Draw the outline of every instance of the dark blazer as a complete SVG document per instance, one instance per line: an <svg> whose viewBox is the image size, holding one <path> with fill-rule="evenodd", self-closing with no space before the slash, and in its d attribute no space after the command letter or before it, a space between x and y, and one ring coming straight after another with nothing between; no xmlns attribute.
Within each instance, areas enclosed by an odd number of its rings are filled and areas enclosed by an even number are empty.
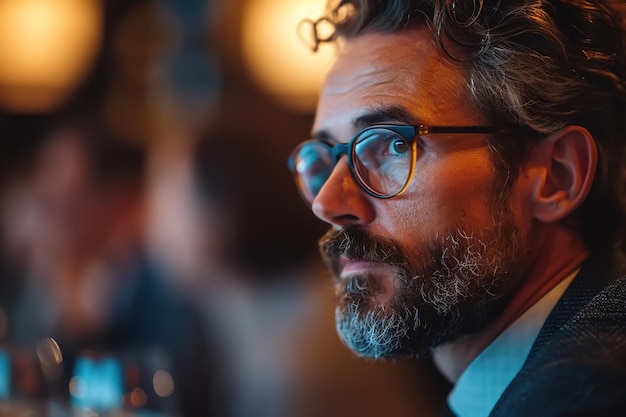
<svg viewBox="0 0 626 417"><path fill-rule="evenodd" d="M490 414L491 417L540 416L626 416L626 276L608 283L599 260L589 260L583 267L547 319L538 336L523 367L506 389Z"/></svg>

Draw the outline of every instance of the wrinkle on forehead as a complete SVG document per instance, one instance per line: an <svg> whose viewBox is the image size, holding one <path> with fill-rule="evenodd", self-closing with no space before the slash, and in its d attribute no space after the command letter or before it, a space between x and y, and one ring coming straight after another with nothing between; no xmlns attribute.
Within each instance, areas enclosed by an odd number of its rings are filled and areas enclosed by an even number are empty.
<svg viewBox="0 0 626 417"><path fill-rule="evenodd" d="M380 33L364 34L350 40L339 53L335 66L336 72L342 73L356 70L353 64L356 60L361 64L367 59L369 66L357 68L362 76L373 76L386 73L391 69L410 72L416 64L427 68L439 65L443 62L431 37L423 35L430 33L422 30L412 30L404 32L385 34Z"/></svg>
<svg viewBox="0 0 626 417"><path fill-rule="evenodd" d="M327 130L336 129L343 125L342 120L351 119L362 113L377 107L399 106L409 109L416 119L432 124L443 124L461 121L450 119L450 110L469 107L463 104L466 90L465 85L466 81L465 74L460 68L450 63L441 56L430 32L424 28L404 32L387 34L375 33L361 35L348 41L341 51L322 88L314 130L322 129ZM350 131L342 131L341 136L349 135Z"/></svg>
<svg viewBox="0 0 626 417"><path fill-rule="evenodd" d="M356 68L350 73L344 73L336 72L331 74L328 78L324 94L336 95L340 96L352 93L350 92L368 88L371 94L375 95L381 92L390 92L389 86L392 86L391 91L410 93L414 89L415 71L408 68L396 68L390 73L391 65L377 64L371 66Z"/></svg>

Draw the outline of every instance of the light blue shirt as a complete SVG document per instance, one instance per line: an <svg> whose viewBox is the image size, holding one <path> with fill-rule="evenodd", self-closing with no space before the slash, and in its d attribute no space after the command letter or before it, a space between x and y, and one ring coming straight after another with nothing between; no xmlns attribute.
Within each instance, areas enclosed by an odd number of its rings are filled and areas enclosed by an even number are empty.
<svg viewBox="0 0 626 417"><path fill-rule="evenodd" d="M448 404L451 410L459 417L487 417L506 388L516 374L520 371L543 324L554 307L578 272L577 270L565 279L538 301L503 332L485 349L474 359L461 375L448 397Z"/></svg>

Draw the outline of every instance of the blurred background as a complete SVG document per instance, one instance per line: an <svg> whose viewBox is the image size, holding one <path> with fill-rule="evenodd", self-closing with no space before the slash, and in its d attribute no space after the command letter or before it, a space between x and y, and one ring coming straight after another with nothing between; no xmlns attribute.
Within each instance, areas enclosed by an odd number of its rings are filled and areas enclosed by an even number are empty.
<svg viewBox="0 0 626 417"><path fill-rule="evenodd" d="M396 416L438 416L448 387L428 360L371 361L357 358L341 344L334 330L333 283L319 260L316 241L327 228L313 216L299 196L285 164L290 151L300 141L306 139L313 120L318 89L333 59L333 48L325 45L314 55L307 44L312 31L302 20L323 14L324 0L0 0L0 416L217 416L221 417Z"/></svg>

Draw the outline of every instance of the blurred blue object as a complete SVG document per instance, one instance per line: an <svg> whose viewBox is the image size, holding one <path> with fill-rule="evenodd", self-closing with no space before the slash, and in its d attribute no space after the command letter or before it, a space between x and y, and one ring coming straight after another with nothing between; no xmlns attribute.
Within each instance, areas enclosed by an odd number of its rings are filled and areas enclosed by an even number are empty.
<svg viewBox="0 0 626 417"><path fill-rule="evenodd" d="M10 357L8 353L4 350L0 350L0 399L8 399L10 394L11 380L11 374Z"/></svg>
<svg viewBox="0 0 626 417"><path fill-rule="evenodd" d="M71 385L72 403L75 407L82 409L107 410L114 409L121 409L122 405L123 391L123 374L122 365L119 360L110 356L99 358L83 356L77 359Z"/></svg>

